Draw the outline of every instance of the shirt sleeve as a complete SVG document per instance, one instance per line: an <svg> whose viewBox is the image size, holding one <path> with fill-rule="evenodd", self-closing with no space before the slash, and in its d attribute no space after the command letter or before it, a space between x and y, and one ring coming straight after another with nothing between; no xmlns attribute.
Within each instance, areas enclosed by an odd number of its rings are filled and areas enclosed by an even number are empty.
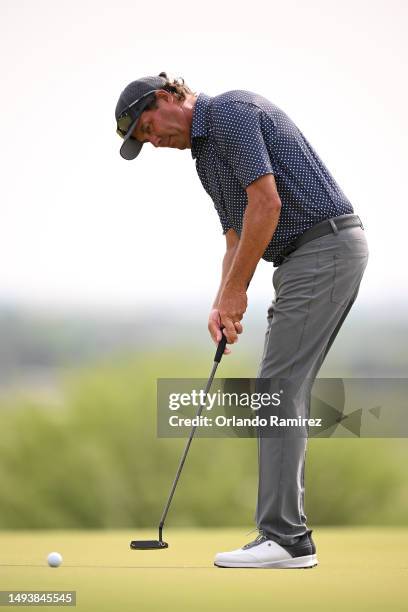
<svg viewBox="0 0 408 612"><path fill-rule="evenodd" d="M256 105L235 101L231 101L215 106L212 113L213 121L214 137L219 151L232 168L234 174L244 189L259 177L268 174L275 174L262 132L261 120L262 112Z"/></svg>
<svg viewBox="0 0 408 612"><path fill-rule="evenodd" d="M227 231L232 227L225 213L217 206L215 202L214 202L221 224L223 232L225 235Z"/></svg>

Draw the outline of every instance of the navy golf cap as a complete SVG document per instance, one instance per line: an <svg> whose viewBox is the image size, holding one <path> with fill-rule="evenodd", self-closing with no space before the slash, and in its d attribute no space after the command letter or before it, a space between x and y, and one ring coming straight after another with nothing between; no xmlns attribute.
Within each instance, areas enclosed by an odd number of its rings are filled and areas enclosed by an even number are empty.
<svg viewBox="0 0 408 612"><path fill-rule="evenodd" d="M139 79L130 83L121 93L116 107L115 114L117 123L122 116L129 117L131 122L124 137L123 143L120 149L120 154L124 159L129 160L135 159L142 149L143 143L131 137L138 120L143 111L149 104L152 100L153 94L158 90L163 89L166 83L166 77L165 79L162 72L159 76L150 76Z"/></svg>

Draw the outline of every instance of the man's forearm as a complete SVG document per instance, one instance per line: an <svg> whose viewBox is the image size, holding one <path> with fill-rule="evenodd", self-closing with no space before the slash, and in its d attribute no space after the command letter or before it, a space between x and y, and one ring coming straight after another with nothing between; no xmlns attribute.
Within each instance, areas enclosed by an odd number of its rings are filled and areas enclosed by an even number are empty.
<svg viewBox="0 0 408 612"><path fill-rule="evenodd" d="M226 279L231 267L237 249L237 248L232 248L227 250L224 256L222 266L222 275L220 285L215 299L213 304L213 308L218 308L218 301L223 289Z"/></svg>
<svg viewBox="0 0 408 612"><path fill-rule="evenodd" d="M268 204L255 202L247 205L243 221L243 228L237 248L235 249L234 256L224 281L223 287L231 287L246 289L255 271L256 267L266 248L273 236L279 221L280 211L280 207L278 203Z"/></svg>

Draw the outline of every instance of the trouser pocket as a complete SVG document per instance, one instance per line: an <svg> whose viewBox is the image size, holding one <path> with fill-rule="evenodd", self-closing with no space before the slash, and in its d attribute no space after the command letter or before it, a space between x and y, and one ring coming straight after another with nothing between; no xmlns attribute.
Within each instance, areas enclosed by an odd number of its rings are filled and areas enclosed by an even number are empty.
<svg viewBox="0 0 408 612"><path fill-rule="evenodd" d="M338 255L333 255L333 284L331 292L331 302L338 304L344 304L348 302L360 284L368 259L368 254L362 254L357 256L344 258Z"/></svg>

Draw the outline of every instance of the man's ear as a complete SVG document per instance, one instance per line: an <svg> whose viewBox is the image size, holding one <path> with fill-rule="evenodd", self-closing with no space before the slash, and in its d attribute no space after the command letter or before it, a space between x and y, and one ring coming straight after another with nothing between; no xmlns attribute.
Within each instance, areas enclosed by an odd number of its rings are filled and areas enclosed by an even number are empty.
<svg viewBox="0 0 408 612"><path fill-rule="evenodd" d="M168 102L172 102L173 99L172 94L164 90L158 90L155 92L156 100L161 99L165 100Z"/></svg>

